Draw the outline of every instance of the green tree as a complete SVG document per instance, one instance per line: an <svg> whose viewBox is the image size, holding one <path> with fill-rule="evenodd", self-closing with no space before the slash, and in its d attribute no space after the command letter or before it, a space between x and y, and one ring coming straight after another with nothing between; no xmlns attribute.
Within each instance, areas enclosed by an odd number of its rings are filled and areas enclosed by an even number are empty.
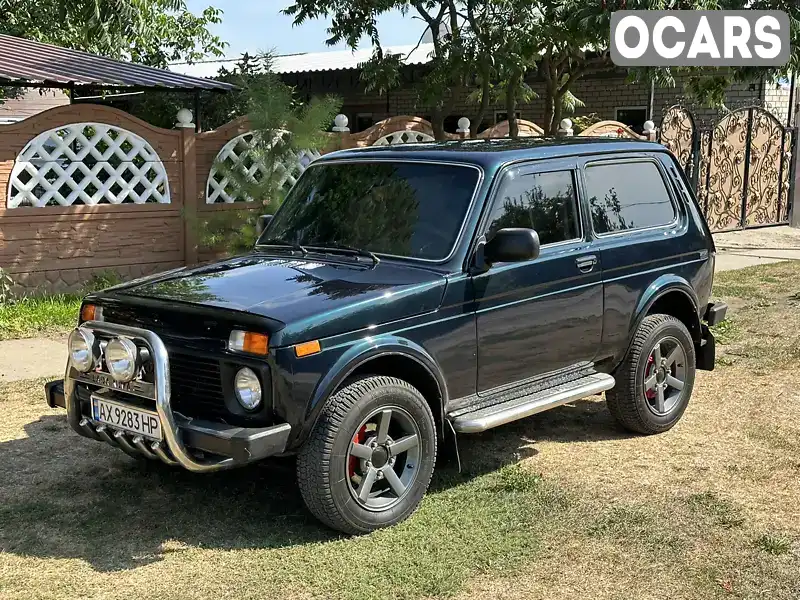
<svg viewBox="0 0 800 600"><path fill-rule="evenodd" d="M214 79L234 84L240 88L226 93L200 92L200 125L205 131L214 129L248 113L248 91L253 81L264 74L267 68L261 56L244 54L231 70L222 66ZM185 107L191 107L192 98L184 92L159 92L161 93L143 94L121 102L112 100L108 103L113 105L118 104L126 111L154 125L164 128L174 127L178 110Z"/></svg>
<svg viewBox="0 0 800 600"><path fill-rule="evenodd" d="M691 98L708 106L723 107L725 91L734 82L751 82L762 78L767 82L778 82L786 79L800 68L800 4L795 0L601 0L597 2L583 2L579 0L553 0L565 4L573 27L580 32L602 32L603 38L592 41L593 55L607 55L611 13L616 10L781 10L787 13L790 19L790 39L791 55L788 63L780 67L693 68L687 67L653 68L633 69L629 71L629 80L640 82L655 82L660 85L675 86L680 76L686 80L684 92Z"/></svg>
<svg viewBox="0 0 800 600"><path fill-rule="evenodd" d="M491 100L504 102L509 116L511 136L516 135L515 108L520 101L528 102L535 97L526 82L535 76L544 83L545 132L554 135L563 116L572 112L580 103L573 93L576 82L587 75L613 69L609 56L610 15L613 11L625 9L699 10L704 9L774 9L786 11L791 18L792 58L786 66L777 68L736 68L727 70L675 68L631 70L630 81L654 81L662 85L675 85L679 74L685 76L687 83L685 93L708 105L720 105L726 88L732 83L762 78L775 83L800 67L800 4L795 0L393 0L364 0L354 3L343 0L295 0L286 11L299 24L310 18L329 17L332 23L328 31L330 45L344 42L354 49L365 37L375 50L372 59L362 66L362 76L368 89L382 92L400 84L401 57L384 52L377 24L379 17L389 11L398 10L423 20L432 32L446 31L445 35L433 36L434 48L420 91L420 101L431 108L434 131L438 139L443 136L443 118L450 114L455 99L468 87L477 106L472 125L474 135Z"/></svg>
<svg viewBox="0 0 800 600"><path fill-rule="evenodd" d="M283 83L278 75L270 71L271 59L267 54L259 58L265 71L245 82L246 105L251 135L247 151L240 154L237 161L223 160L214 165L220 176L228 181L226 189L231 196L257 203L259 210L226 211L201 224L201 242L204 246L224 249L233 253L251 248L257 236L256 228L258 216L266 212L274 212L282 201L288 188L287 171L295 173L299 154L305 150L320 150L331 141L325 133L341 106L341 100L333 96L315 97L305 104L297 102L292 88Z"/></svg>
<svg viewBox="0 0 800 600"><path fill-rule="evenodd" d="M25 0L0 0L0 33L8 34L153 66L165 66L171 61L200 59L208 55L221 56L225 43L209 32L208 26L221 21L221 11L211 6L198 15L188 11L185 0L38 0L34 2Z"/></svg>
<svg viewBox="0 0 800 600"><path fill-rule="evenodd" d="M362 38L367 38L372 45L374 53L371 59L362 65L362 75L367 91L386 92L400 84L399 70L402 64L402 57L385 51L382 45L377 24L379 17L392 10L398 10L422 20L433 34L433 51L418 91L420 102L431 110L431 121L436 139L444 138L444 118L450 114L455 102L470 81L476 64L475 47L468 45L463 34L464 18L459 14L464 5L452 1L440 2L429 0L365 0L354 3L347 0L297 0L283 12L294 17L294 24L300 24L309 19L331 17L332 23L328 30L330 36L326 41L330 46L343 42L355 50Z"/></svg>

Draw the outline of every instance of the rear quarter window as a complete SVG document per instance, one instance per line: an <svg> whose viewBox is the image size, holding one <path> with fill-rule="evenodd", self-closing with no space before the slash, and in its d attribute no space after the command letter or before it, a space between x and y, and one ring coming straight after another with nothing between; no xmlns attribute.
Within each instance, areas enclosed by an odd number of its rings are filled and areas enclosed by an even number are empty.
<svg viewBox="0 0 800 600"><path fill-rule="evenodd" d="M654 162L646 161L631 161L619 163L605 163L589 165L585 168L586 189L594 231L598 234L603 234L668 225L676 219L676 211L660 171Z"/></svg>

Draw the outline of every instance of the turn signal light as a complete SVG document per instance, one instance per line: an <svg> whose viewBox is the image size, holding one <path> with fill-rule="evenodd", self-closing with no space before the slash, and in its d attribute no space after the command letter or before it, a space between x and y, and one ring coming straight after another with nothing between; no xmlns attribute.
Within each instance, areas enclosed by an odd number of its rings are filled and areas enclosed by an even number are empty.
<svg viewBox="0 0 800 600"><path fill-rule="evenodd" d="M230 333L228 348L233 351L242 352L259 355L268 355L268 344L269 340L267 335L259 333L235 330Z"/></svg>
<svg viewBox="0 0 800 600"><path fill-rule="evenodd" d="M302 357L318 353L321 351L320 341L314 340L295 345L295 352L297 357Z"/></svg>
<svg viewBox="0 0 800 600"><path fill-rule="evenodd" d="M92 304L84 304L81 309L80 316L81 322L94 321L102 321L102 307Z"/></svg>

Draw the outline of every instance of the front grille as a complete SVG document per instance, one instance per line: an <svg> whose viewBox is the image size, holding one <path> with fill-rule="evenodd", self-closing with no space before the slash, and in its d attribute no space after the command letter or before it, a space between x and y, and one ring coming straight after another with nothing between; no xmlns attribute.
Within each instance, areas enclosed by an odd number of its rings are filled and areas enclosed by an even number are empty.
<svg viewBox="0 0 800 600"><path fill-rule="evenodd" d="M224 419L230 415L225 405L220 366L219 360L205 358L169 350L171 397L171 404L174 410L190 417L212 419Z"/></svg>
<svg viewBox="0 0 800 600"><path fill-rule="evenodd" d="M226 355L226 349L229 332L242 324L229 318L195 314L187 307L138 306L109 301L103 303L104 320L110 325L117 324L147 329L158 335L166 346L170 370L171 408L187 417L226 422L231 425L250 426L262 426L270 421L269 401L271 392L271 375L266 363L253 358ZM240 407L233 395L233 379L236 371L246 365L259 373L265 397L262 410L251 414Z"/></svg>

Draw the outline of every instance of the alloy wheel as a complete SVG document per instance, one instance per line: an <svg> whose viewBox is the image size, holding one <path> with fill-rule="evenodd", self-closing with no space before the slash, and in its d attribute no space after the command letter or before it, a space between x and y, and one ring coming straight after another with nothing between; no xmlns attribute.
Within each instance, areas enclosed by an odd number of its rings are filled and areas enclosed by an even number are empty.
<svg viewBox="0 0 800 600"><path fill-rule="evenodd" d="M378 511L387 510L396 504L409 492L417 478L420 455L420 430L411 415L400 407L382 407L369 415L357 429L349 446L345 465L350 492L359 505L369 510Z"/></svg>
<svg viewBox="0 0 800 600"><path fill-rule="evenodd" d="M644 393L649 409L658 416L666 416L679 404L684 390L687 373L687 362L686 353L679 341L670 335L661 339L656 343L648 356L643 383Z"/></svg>

